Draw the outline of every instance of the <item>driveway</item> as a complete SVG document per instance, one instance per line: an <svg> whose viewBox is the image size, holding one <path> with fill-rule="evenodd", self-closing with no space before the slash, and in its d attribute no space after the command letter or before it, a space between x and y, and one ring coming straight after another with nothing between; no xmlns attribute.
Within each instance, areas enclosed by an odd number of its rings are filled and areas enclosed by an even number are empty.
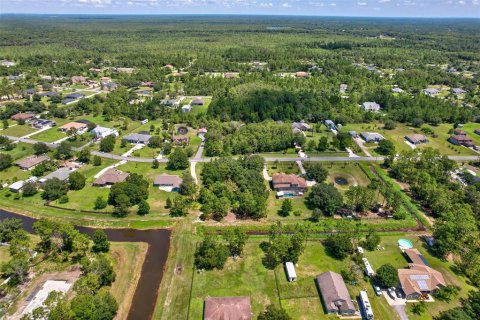
<svg viewBox="0 0 480 320"><path fill-rule="evenodd" d="M399 298L393 299L389 296L386 290L382 290L382 293L388 304L396 311L399 316L400 320L407 320L409 319L406 312L406 299Z"/></svg>

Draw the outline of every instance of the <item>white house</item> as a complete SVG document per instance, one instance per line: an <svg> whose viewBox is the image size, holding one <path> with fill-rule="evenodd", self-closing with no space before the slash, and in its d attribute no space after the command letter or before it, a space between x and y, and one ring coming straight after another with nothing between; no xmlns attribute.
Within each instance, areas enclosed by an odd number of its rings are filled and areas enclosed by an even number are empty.
<svg viewBox="0 0 480 320"><path fill-rule="evenodd" d="M118 136L119 134L117 130L109 128L98 126L92 130L91 133L94 134L96 139L102 139L110 135Z"/></svg>
<svg viewBox="0 0 480 320"><path fill-rule="evenodd" d="M182 112L186 113L191 111L191 105L187 104L188 105L184 105L181 110L182 110Z"/></svg>
<svg viewBox="0 0 480 320"><path fill-rule="evenodd" d="M12 192L18 193L24 187L25 183L24 181L18 181L13 183L9 186L9 190Z"/></svg>
<svg viewBox="0 0 480 320"><path fill-rule="evenodd" d="M380 105L378 103L374 102L365 102L362 104L362 108L366 111L378 112L380 109Z"/></svg>
<svg viewBox="0 0 480 320"><path fill-rule="evenodd" d="M295 281L297 280L297 276L295 271L294 264L291 262L286 262L285 265L286 272L287 274L287 278L289 282Z"/></svg>

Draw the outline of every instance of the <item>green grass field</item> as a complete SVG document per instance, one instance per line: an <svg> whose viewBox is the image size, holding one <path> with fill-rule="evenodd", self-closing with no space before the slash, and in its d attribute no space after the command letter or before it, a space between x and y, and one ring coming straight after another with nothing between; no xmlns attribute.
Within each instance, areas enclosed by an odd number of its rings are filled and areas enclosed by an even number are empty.
<svg viewBox="0 0 480 320"><path fill-rule="evenodd" d="M268 162L267 165L267 170L269 175L271 176L276 173L296 174L300 174L300 170L298 166L295 162L277 162L279 163L272 162Z"/></svg>
<svg viewBox="0 0 480 320"><path fill-rule="evenodd" d="M12 126L8 128L1 131L0 130L0 135L12 136L17 137L22 137L28 134L30 134L34 132L40 130L27 125L29 124L23 124L25 125L20 125Z"/></svg>
<svg viewBox="0 0 480 320"><path fill-rule="evenodd" d="M357 185L362 186L367 186L370 182L369 178L365 174L360 167L355 164L342 164L337 163L333 164L324 164L324 168L325 168L330 172L325 183L333 183L338 190L343 193L349 189L349 187ZM348 185L341 185L336 183L335 180L337 178L342 178L348 181Z"/></svg>

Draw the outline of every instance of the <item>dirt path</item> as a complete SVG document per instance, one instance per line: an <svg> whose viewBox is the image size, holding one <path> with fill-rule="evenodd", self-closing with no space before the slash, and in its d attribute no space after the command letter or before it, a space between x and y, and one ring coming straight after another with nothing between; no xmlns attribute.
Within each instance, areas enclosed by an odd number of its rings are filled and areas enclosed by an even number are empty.
<svg viewBox="0 0 480 320"><path fill-rule="evenodd" d="M196 172L196 162L190 162L190 172L192 177L197 185L199 184L198 178Z"/></svg>

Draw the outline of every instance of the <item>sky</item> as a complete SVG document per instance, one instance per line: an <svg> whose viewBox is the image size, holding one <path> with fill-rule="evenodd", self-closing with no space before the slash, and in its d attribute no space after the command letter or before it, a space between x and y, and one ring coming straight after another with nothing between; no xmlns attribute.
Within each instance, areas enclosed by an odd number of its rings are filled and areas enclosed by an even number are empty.
<svg viewBox="0 0 480 320"><path fill-rule="evenodd" d="M65 14L245 14L268 15L299 15L322 16L361 16L384 17L471 17L480 18L480 0L0 0L0 13L29 13L40 14L44 13Z"/></svg>

